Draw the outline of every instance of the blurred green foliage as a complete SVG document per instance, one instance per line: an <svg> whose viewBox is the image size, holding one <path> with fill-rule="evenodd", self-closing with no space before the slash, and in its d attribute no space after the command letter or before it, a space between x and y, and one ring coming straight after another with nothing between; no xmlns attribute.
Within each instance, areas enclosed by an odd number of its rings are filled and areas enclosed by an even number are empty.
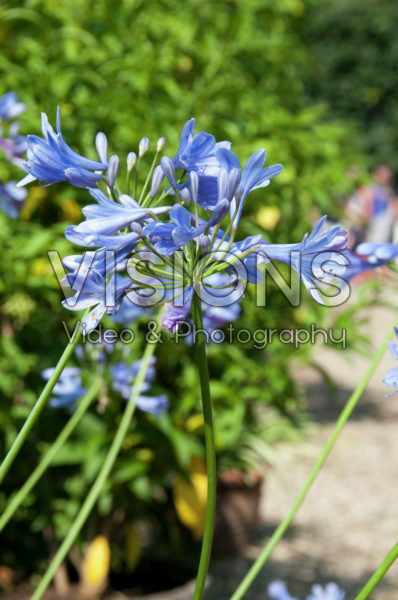
<svg viewBox="0 0 398 600"><path fill-rule="evenodd" d="M60 104L64 137L73 148L94 159L94 136L99 129L109 136L111 151L122 154L137 149L139 139L146 134L154 145L161 134L167 137L166 153L174 154L183 122L194 115L199 129L209 130L219 139L230 139L242 162L259 147L267 147L270 163L281 162L285 168L270 187L253 193L245 206L241 236L265 231L272 242L297 242L322 211L338 218L340 213L339 198L352 190L346 174L350 164L364 164L365 158L356 152L356 129L344 120L331 119L328 105L309 103L304 82L313 59L299 32L312 16L310 0L185 1L169 0L82 0L77 4L72 0L27 0L18 4L7 1L0 6L0 91L14 90L29 108L20 120L22 133L40 133L40 111L45 111L54 123L56 106ZM41 387L40 370L55 364L67 338L60 324L64 318L73 328L73 316L60 306L60 294L45 253L54 248L62 255L75 251L63 237L64 225L80 220L80 208L88 198L86 192L59 185L44 188L32 187L20 220L13 223L0 214L1 319L3 360L0 366L2 454L15 435ZM158 351L158 387L169 394L171 410L161 421L139 414L97 508L78 543L79 547L102 528L111 535L110 521L116 519L119 528L113 539L118 540L127 523L143 519L150 523L158 551L184 553L190 535L177 522L172 500L172 485L177 474L186 474L191 452L200 452L202 435L197 380L191 347L167 341ZM217 446L220 467L248 468L260 458L271 460L273 442L296 434L302 420L302 402L299 389L290 378L287 366L297 353L292 345L275 343L260 351L249 345L209 346L210 372L215 405ZM51 546L68 529L111 440L118 409L99 414L93 407L64 449L57 462L30 495L6 531L0 559L25 575L44 566ZM248 289L237 328L309 327L313 319L324 326L350 323L352 345L358 343L353 320L304 302L296 311L277 288L271 285L267 306L254 311L252 290ZM61 412L48 409L35 427L0 496L0 505L25 479L68 417ZM122 570L125 559L119 543L114 568ZM307 362L312 360L309 346L302 355ZM2 166L1 177L12 173ZM133 352L140 353L139 338Z"/></svg>
<svg viewBox="0 0 398 600"><path fill-rule="evenodd" d="M398 59L398 40L396 34L396 25L398 18L398 4L384 0L352 0L348 2L341 0L331 2L316 2L310 19L305 22L304 36L311 49L312 59L306 80L311 101L324 101L330 105L330 115L355 121L357 125L358 137L358 146L363 149L372 157L373 165L386 164L398 172L398 160L396 151L398 140L398 101L397 96L398 76L396 67Z"/></svg>

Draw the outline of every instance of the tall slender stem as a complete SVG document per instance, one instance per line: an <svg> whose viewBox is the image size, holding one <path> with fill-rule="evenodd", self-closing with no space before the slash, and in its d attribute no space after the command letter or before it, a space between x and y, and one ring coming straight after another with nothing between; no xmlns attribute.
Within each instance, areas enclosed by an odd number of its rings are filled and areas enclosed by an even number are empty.
<svg viewBox="0 0 398 600"><path fill-rule="evenodd" d="M344 425L350 416L354 409L385 352L389 340L393 337L394 332L392 328L388 333L385 339L370 365L365 375L360 383L349 399L338 419L334 428L323 450L306 482L296 498L292 507L287 515L277 528L261 553L246 575L237 589L229 600L240 600L247 591L257 576L269 557L272 551L278 542L283 536L297 511L301 505L330 453Z"/></svg>
<svg viewBox="0 0 398 600"><path fill-rule="evenodd" d="M0 483L1 483L16 457L26 438L45 405L53 389L76 346L81 336L81 332L79 327L74 333L72 338L66 347L59 361L54 370L53 374L47 383L31 411L22 428L13 443L10 449L1 464L0 469ZM88 314L87 310L84 316Z"/></svg>
<svg viewBox="0 0 398 600"><path fill-rule="evenodd" d="M81 399L77 408L54 442L45 453L42 459L21 488L18 491L8 504L6 509L0 518L0 532L1 532L25 498L39 480L53 460L59 450L67 440L85 413L98 392L100 385L100 381L98 378L91 386L86 394Z"/></svg>
<svg viewBox="0 0 398 600"><path fill-rule="evenodd" d="M53 577L56 571L64 559L77 536L90 514L98 498L116 460L131 422L135 410L136 400L139 394L148 369L150 365L150 360L155 350L156 344L148 342L143 355L139 370L135 379L131 396L127 404L109 451L97 476L83 504L72 525L40 582L31 599L32 600L39 600L45 592Z"/></svg>
<svg viewBox="0 0 398 600"><path fill-rule="evenodd" d="M200 600L203 594L209 563L212 545L215 518L216 496L216 464L212 407L210 393L209 378L204 335L203 328L201 301L200 297L196 294L194 294L192 309L195 332L195 343L201 390L204 421L207 472L208 484L205 526L199 566L193 600Z"/></svg>
<svg viewBox="0 0 398 600"><path fill-rule="evenodd" d="M383 578L389 569L398 557L398 542L391 550L385 558L379 567L376 571L368 581L364 587L354 600L366 600L372 592L377 586Z"/></svg>

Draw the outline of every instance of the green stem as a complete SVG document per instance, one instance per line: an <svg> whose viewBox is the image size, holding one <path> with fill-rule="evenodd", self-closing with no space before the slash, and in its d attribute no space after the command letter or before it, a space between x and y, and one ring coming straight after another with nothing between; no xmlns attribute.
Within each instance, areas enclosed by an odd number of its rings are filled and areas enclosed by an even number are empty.
<svg viewBox="0 0 398 600"><path fill-rule="evenodd" d="M385 558L379 567L366 584L359 594L356 596L355 600L366 600L374 589L376 588L394 562L398 557L398 542L391 550Z"/></svg>
<svg viewBox="0 0 398 600"><path fill-rule="evenodd" d="M66 365L80 338L81 332L79 328L74 334L71 340L66 347L59 361L54 370L53 374L47 383L31 411L22 428L13 443L11 447L0 466L0 483L1 483L17 455L26 438L45 405L53 389ZM88 314L87 310L83 318Z"/></svg>
<svg viewBox="0 0 398 600"><path fill-rule="evenodd" d="M67 440L87 410L92 401L97 394L100 386L100 381L98 378L91 386L87 393L81 399L77 408L55 441L45 453L41 461L31 474L22 487L18 491L8 504L6 509L0 518L0 532L1 532L25 498L35 485L44 473L52 461L59 450Z"/></svg>
<svg viewBox="0 0 398 600"><path fill-rule="evenodd" d="M80 531L90 514L96 502L116 460L131 422L135 410L136 400L139 394L148 369L150 365L150 360L155 350L156 345L152 343L148 342L145 349L140 367L134 382L132 393L126 407L109 451L97 476L83 504L72 525L40 582L31 599L32 600L39 600L45 592L53 577L56 571L64 559Z"/></svg>
<svg viewBox="0 0 398 600"><path fill-rule="evenodd" d="M287 515L277 528L261 553L246 575L237 589L229 600L240 600L247 591L255 579L266 562L275 546L283 536L310 489L330 453L344 425L350 416L354 409L385 352L389 340L393 337L394 333L393 329L390 329L385 339L370 365L365 375L360 383L349 399L338 419L334 428L326 444L311 473L303 487L299 493L292 507Z"/></svg>
<svg viewBox="0 0 398 600"><path fill-rule="evenodd" d="M213 537L216 501L216 464L212 408L210 393L209 378L205 344L204 333L197 331L203 329L201 302L200 296L194 294L192 309L194 327L196 332L195 345L196 349L201 390L204 420L206 452L207 475L208 481L206 515L204 534L202 544L201 554L193 600L200 600L204 590L210 557Z"/></svg>

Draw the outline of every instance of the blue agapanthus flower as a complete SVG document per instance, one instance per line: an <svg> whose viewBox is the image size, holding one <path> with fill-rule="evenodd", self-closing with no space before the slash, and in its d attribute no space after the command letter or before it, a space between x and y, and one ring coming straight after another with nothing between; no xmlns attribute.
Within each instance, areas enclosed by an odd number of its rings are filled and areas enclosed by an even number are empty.
<svg viewBox="0 0 398 600"><path fill-rule="evenodd" d="M88 205L81 210L87 219L76 226L67 226L65 234L67 239L75 244L87 247L102 247L107 250L123 251L124 247L129 247L140 240L141 235L134 230L120 234L120 231L141 223L154 221L154 217L165 214L170 210L169 206L154 207L153 209L146 209L142 207L132 198L124 193L118 197L118 203L107 197L100 189L90 189L90 193L97 203Z"/></svg>
<svg viewBox="0 0 398 600"><path fill-rule="evenodd" d="M12 219L17 219L20 210L23 206L27 193L26 189L21 189L17 187L16 182L12 181L3 184L0 181L0 209Z"/></svg>
<svg viewBox="0 0 398 600"><path fill-rule="evenodd" d="M151 312L147 309L129 300L128 296L124 296L119 309L116 313L111 316L111 320L117 324L127 327L129 326L143 316L150 316Z"/></svg>
<svg viewBox="0 0 398 600"><path fill-rule="evenodd" d="M339 588L339 586L335 583L329 583L324 587L317 584L313 586L310 594L306 596L306 600L345 600L345 592ZM270 600L299 600L289 594L286 584L282 581L276 580L269 585L267 591Z"/></svg>
<svg viewBox="0 0 398 600"><path fill-rule="evenodd" d="M145 380L141 386L140 394L136 400L136 406L145 412L153 414L160 417L168 407L168 403L167 396L163 394L155 396L146 395L146 392L149 391L155 372L155 365L156 359L152 356L150 365L147 371ZM134 381L140 367L142 361L138 360L131 364L127 364L122 362L110 367L110 371L112 376L114 389L120 393L128 401L132 392Z"/></svg>
<svg viewBox="0 0 398 600"><path fill-rule="evenodd" d="M50 405L55 408L68 408L72 410L74 409L77 401L79 399L85 394L87 390L82 384L81 369L77 367L65 367L53 389L53 395L50 401ZM50 379L54 372L55 368L47 368L42 372L42 376L46 381Z"/></svg>
<svg viewBox="0 0 398 600"><path fill-rule="evenodd" d="M357 245L356 251L359 255L364 256L376 262L381 261L388 262L398 257L398 243L374 243L367 242Z"/></svg>
<svg viewBox="0 0 398 600"><path fill-rule="evenodd" d="M105 313L110 315L114 314L119 310L123 297L124 292L130 287L132 282L118 274L112 274L108 282L102 274L96 271L90 270L89 274L83 275L80 271L77 273L67 274L65 282L75 294L62 301L63 306L71 310L80 311L88 308L92 308L91 312L82 320L82 328L87 334L96 327Z"/></svg>
<svg viewBox="0 0 398 600"><path fill-rule="evenodd" d="M386 397L390 397L398 392L398 366L392 368L388 371L384 377L383 381L385 385L393 388L393 391ZM391 353L394 359L398 360L398 343L390 341L388 345ZM398 327L394 328L397 339L398 339Z"/></svg>
<svg viewBox="0 0 398 600"><path fill-rule="evenodd" d="M217 169L218 163L215 155L218 149L223 148L230 148L231 143L227 141L217 143L213 135L206 132L199 132L194 135L195 123L195 119L193 118L186 122L181 132L179 148L177 154L172 160L174 167L188 171L194 170L195 171L210 173L212 168Z"/></svg>
<svg viewBox="0 0 398 600"><path fill-rule="evenodd" d="M58 107L57 114L57 132L55 133L49 122L46 114L42 112L42 128L43 138L33 135L27 136L27 143L28 147L27 158L24 168L28 174L25 178L20 181L18 185L22 186L36 179L46 184L51 184L62 181L66 181L75 187L84 188L90 188L95 187L97 183L103 179L101 172L106 170L108 165L104 163L85 158L74 151L67 145L62 136L60 122L60 111Z"/></svg>
<svg viewBox="0 0 398 600"><path fill-rule="evenodd" d="M252 191L266 186L282 169L281 165L265 166L266 153L264 149L256 150L243 167L227 141L218 142L207 132L194 133L195 122L193 118L184 125L177 154L173 158L158 155L164 148L164 138L158 139L155 158L146 178L141 176L150 143L147 137L141 138L136 151L128 154L126 193L118 192L122 185L117 180L120 162L116 155L108 159L108 143L105 134L99 133L95 140L100 163L79 156L67 146L61 135L58 110L56 134L43 116L43 139L30 135L27 168L29 173L28 180L37 178L46 183L65 180L74 185L88 188L95 202L83 208L85 220L78 224L67 226L65 234L68 240L88 251L81 256L67 258L71 275L67 279L75 294L63 304L68 308L80 309L88 306L93 309L88 319L92 328L99 322L103 314L116 314L128 292L138 305L149 309L165 303L162 325L173 332L180 322L189 318L193 294L199 294L203 302L207 286L214 291L220 286L230 300L225 304L218 299L208 304L206 323L227 321L237 313L229 307L240 300L247 282L257 284L261 279L262 265L271 260L284 262L296 269L305 285L316 300L323 302L315 287L326 278L325 261L339 262L339 255L347 251L346 234L338 225L324 229L325 218L321 219L312 232L299 243L269 244L261 235L251 236L237 241L238 226L245 202ZM99 249L100 257L93 259L90 273L84 266L93 249ZM221 286L210 284L212 276L227 276L227 281ZM108 298L114 299L109 307Z"/></svg>
<svg viewBox="0 0 398 600"><path fill-rule="evenodd" d="M343 277L346 281L350 281L363 273L373 270L386 264L389 261L381 260L374 260L376 261L367 260L359 256L355 253L348 250L345 254L348 264L344 271Z"/></svg>
<svg viewBox="0 0 398 600"><path fill-rule="evenodd" d="M344 266L346 262L341 256L348 251L347 240L347 232L337 225L324 228L327 217L323 216L317 223L310 234L306 234L301 242L297 244L270 244L264 243L258 253L263 256L265 260L277 260L292 266L300 276L305 286L315 300L322 304L323 302L317 291L317 284L323 280L329 272L333 274L333 264Z"/></svg>
<svg viewBox="0 0 398 600"><path fill-rule="evenodd" d="M0 119L6 121L14 119L22 114L26 109L26 105L18 100L18 95L14 92L8 92L0 98Z"/></svg>

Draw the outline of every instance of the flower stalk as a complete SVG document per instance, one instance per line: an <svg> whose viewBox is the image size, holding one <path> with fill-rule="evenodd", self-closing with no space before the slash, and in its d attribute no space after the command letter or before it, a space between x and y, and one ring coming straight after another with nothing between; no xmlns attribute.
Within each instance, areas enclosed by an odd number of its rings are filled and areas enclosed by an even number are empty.
<svg viewBox="0 0 398 600"><path fill-rule="evenodd" d="M16 457L25 440L48 400L54 387L63 371L77 344L82 333L79 328L74 334L72 338L66 347L58 363L55 368L53 373L31 411L22 428L13 443L10 449L1 464L0 469L0 483L1 483ZM89 312L87 310L83 317L83 320Z"/></svg>
<svg viewBox="0 0 398 600"><path fill-rule="evenodd" d="M385 558L379 567L366 584L359 594L355 598L354 600L366 600L372 592L377 586L383 578L389 569L398 557L398 543L394 545L394 546Z"/></svg>
<svg viewBox="0 0 398 600"><path fill-rule="evenodd" d="M204 422L206 453L207 476L208 482L205 526L202 544L201 554L193 600L201 600L205 585L211 552L213 537L215 517L216 499L216 463L212 406L210 392L209 379L202 315L201 300L198 294L194 294L192 310L194 325L197 332L195 343L201 391Z"/></svg>
<svg viewBox="0 0 398 600"><path fill-rule="evenodd" d="M119 453L128 430L135 411L136 401L146 377L147 371L151 363L151 358L155 352L156 344L148 342L145 348L139 370L135 379L131 395L120 422L111 446L102 466L83 504L72 525L45 573L34 593L31 600L40 600L51 582L52 578L64 559L91 512L101 492L112 469ZM161 313L158 314L158 322L160 322Z"/></svg>
<svg viewBox="0 0 398 600"><path fill-rule="evenodd" d="M0 518L0 533L12 517L15 512L49 466L60 449L72 433L86 412L99 390L101 381L100 379L96 379L93 383L85 396L81 399L77 408L67 423L54 442L46 452L38 465L31 474L24 484L10 501L6 509Z"/></svg>

